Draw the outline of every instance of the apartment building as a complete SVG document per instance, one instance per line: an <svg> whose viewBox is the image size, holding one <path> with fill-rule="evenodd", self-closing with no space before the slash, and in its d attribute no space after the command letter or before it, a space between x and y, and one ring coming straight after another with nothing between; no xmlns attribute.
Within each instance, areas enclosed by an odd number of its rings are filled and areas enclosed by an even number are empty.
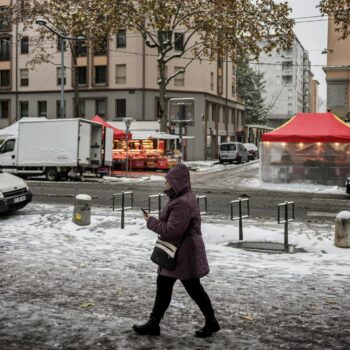
<svg viewBox="0 0 350 350"><path fill-rule="evenodd" d="M292 47L286 50L281 50L275 49L268 54L262 53L258 61L251 62L251 67L264 74L265 86L265 91L264 95L265 103L268 109L268 120L267 124L271 127L278 127L298 112L313 112L311 105L311 99L318 99L310 94L316 90L311 91L310 86L313 76L311 69L311 64L308 53L303 47L295 35ZM261 45L265 45L262 41Z"/></svg>
<svg viewBox="0 0 350 350"><path fill-rule="evenodd" d="M326 54L327 52L327 66L322 68L326 72L327 94L327 108L331 110L336 115L344 119L350 119L350 38L343 40L340 39L340 34L335 31L334 22L330 16L328 22L328 37Z"/></svg>
<svg viewBox="0 0 350 350"><path fill-rule="evenodd" d="M27 64L34 55L34 39L37 32L23 32L21 25L17 26L11 24L5 14L9 0L0 0L0 128L6 127L21 118L41 116L49 118L74 117L74 85L79 84L79 111L81 117L90 118L97 114L108 121L119 121L126 117L131 117L139 121L157 121L159 106L159 89L157 81L157 52L145 46L142 36L137 33L121 31L107 38L103 44L94 49L88 46L82 41L76 42L78 76L76 82L72 69L72 58L69 50L64 51L65 73L61 76L61 59L60 44L58 40L46 41L39 44L52 56L49 63L37 64L33 70ZM194 60L184 74L179 75L168 84L167 98L194 98L194 123L185 128L186 143L185 160L199 160L217 157L218 143L228 140L239 140L243 138L244 110L244 103L236 94L235 66L230 60L223 59L215 62ZM187 60L179 58L170 62L167 68L168 76L184 66ZM65 113L61 116L60 101L61 78L64 80ZM183 43L180 39L181 31L175 34L176 43L174 50L180 50Z"/></svg>

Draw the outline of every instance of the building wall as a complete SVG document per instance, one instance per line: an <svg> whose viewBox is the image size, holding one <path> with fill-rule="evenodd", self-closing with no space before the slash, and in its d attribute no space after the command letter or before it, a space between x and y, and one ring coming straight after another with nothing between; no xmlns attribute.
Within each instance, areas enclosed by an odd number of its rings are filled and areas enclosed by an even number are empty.
<svg viewBox="0 0 350 350"><path fill-rule="evenodd" d="M108 39L108 50L104 55L96 56L91 48L86 56L78 58L78 67L86 67L87 75L87 84L79 88L80 92L79 99L82 105L81 117L89 118L97 114L108 120L119 120L123 117L132 117L138 120L157 120L157 104L159 93L157 78L157 55L155 51L145 46L140 34L128 32L126 36L126 47L117 48L116 34ZM187 127L186 134L195 138L186 141L186 152L188 160L217 156L217 143L228 138L236 139L243 128L244 118L244 105L236 95L235 82L235 65L230 61L210 62L205 59L201 61L193 61L184 74L183 82L173 80L168 84L167 97L195 98L195 108L194 125ZM60 92L61 86L58 80L62 61L56 38L34 45L37 35L35 30L24 33L21 24L18 28L18 43L16 43L15 25L8 31L0 34L0 38L5 37L10 40L10 59L0 61L0 70L10 70L11 84L0 88L0 128L8 126L23 116L35 117L39 115L39 106L45 100L47 108L44 114L47 118L60 118ZM64 62L66 67L66 81L64 90L66 117L74 117L74 81L70 51L64 52ZM35 49L40 49L42 46L50 56L50 62L37 64L32 70L28 68L29 60L35 56ZM106 66L106 83L95 84L95 67ZM187 59L178 58L167 66L168 76L174 73L176 67L182 67L187 63ZM20 38L29 36L29 53L21 53ZM24 69L28 69L28 87L21 85L21 74ZM117 101L125 101L125 113L117 116ZM127 72L121 79L116 77L117 68L124 64ZM218 85L218 75L222 76L222 90ZM28 113L21 113L22 107L28 105ZM6 106L3 111L1 115L1 106ZM18 82L16 87L16 77Z"/></svg>
<svg viewBox="0 0 350 350"><path fill-rule="evenodd" d="M250 65L256 70L264 73L264 77L266 89L264 96L266 106L269 106L268 125L272 127L276 127L282 124L292 116L299 112L305 112L309 111L309 89L310 91L309 76L311 73L310 66L310 62L307 51L302 46L296 36L292 47L287 50L279 50L275 49L268 54L261 54L258 61L254 62ZM262 41L261 45L265 45Z"/></svg>
<svg viewBox="0 0 350 350"><path fill-rule="evenodd" d="M327 67L323 68L326 74L327 90L327 108L340 117L344 119L350 119L350 60L349 56L350 50L350 37L344 40L340 40L340 34L335 31L334 21L329 17L328 26L327 60Z"/></svg>

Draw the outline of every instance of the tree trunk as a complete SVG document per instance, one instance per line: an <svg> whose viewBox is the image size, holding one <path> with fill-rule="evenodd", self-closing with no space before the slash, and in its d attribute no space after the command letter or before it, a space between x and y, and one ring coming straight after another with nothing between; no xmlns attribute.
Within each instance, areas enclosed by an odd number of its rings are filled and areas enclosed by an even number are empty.
<svg viewBox="0 0 350 350"><path fill-rule="evenodd" d="M335 231L335 239L334 243L336 247L343 248L350 248L350 212L348 211L342 211L336 216Z"/></svg>
<svg viewBox="0 0 350 350"><path fill-rule="evenodd" d="M158 61L159 65L159 89L160 115L160 131L163 132L168 132L167 123L168 122L167 117L167 111L166 90L166 66L164 62L160 61Z"/></svg>

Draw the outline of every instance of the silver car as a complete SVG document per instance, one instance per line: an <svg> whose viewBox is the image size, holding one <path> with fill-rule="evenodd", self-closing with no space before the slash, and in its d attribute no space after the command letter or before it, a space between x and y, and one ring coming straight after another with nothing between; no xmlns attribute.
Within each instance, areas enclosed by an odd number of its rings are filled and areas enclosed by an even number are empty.
<svg viewBox="0 0 350 350"><path fill-rule="evenodd" d="M228 162L233 163L234 161L238 163L238 164L242 162L248 162L249 160L248 153L243 144L239 142L225 142L220 144L219 153L219 160L221 164L225 162Z"/></svg>

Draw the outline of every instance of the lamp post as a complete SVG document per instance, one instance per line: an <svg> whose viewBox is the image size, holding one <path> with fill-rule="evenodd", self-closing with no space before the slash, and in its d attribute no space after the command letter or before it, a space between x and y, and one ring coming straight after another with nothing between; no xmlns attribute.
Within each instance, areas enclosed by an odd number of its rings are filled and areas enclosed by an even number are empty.
<svg viewBox="0 0 350 350"><path fill-rule="evenodd" d="M60 110L61 118L64 118L64 82L65 78L64 69L64 54L65 40L85 40L85 36L81 35L76 36L78 37L68 36L66 35L61 32L55 28L52 27L48 25L47 21L44 19L36 19L35 23L46 28L50 31L55 34L60 38L61 50L61 91Z"/></svg>
<svg viewBox="0 0 350 350"><path fill-rule="evenodd" d="M130 117L125 117L127 118L123 118L124 124L125 122L126 130L126 174L128 178L128 165L129 161L128 152L128 136L131 124L132 123L134 119Z"/></svg>

